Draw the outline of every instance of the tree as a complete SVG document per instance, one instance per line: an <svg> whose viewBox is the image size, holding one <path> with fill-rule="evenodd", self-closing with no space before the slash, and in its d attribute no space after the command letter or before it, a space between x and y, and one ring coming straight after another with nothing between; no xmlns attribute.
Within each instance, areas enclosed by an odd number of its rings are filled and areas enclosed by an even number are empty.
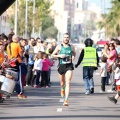
<svg viewBox="0 0 120 120"><path fill-rule="evenodd" d="M57 39L57 35L58 31L56 27L54 26L52 26L48 28L44 31L43 31L42 35L43 33L44 39L49 38L53 38Z"/></svg>
<svg viewBox="0 0 120 120"><path fill-rule="evenodd" d="M28 32L29 36L31 35L33 26L33 16L34 18L34 23L35 21L34 29L35 27L35 32L38 32L40 27L42 24L42 23L47 16L49 16L50 10L50 8L52 4L49 0L36 0L35 11L34 15L33 12L33 2L31 1L27 2L29 3L28 6ZM21 36L23 36L25 32L25 17L26 1L24 0L19 0L18 5L18 34ZM12 14L9 21L12 27L14 27L14 14ZM15 9L15 5L16 4L12 5L13 12Z"/></svg>
<svg viewBox="0 0 120 120"><path fill-rule="evenodd" d="M120 2L117 0L112 0L112 8L111 8L109 13L102 16L103 20L98 23L99 28L103 29L102 28L104 27L106 32L106 35L109 37L116 37L120 35L120 13L119 15L120 7Z"/></svg>
<svg viewBox="0 0 120 120"><path fill-rule="evenodd" d="M42 36L45 38L43 39L50 38L55 38L56 40L58 32L58 31L56 27L54 25L54 20L51 16L47 16L49 17L45 17L47 18L43 20L45 21L42 23Z"/></svg>

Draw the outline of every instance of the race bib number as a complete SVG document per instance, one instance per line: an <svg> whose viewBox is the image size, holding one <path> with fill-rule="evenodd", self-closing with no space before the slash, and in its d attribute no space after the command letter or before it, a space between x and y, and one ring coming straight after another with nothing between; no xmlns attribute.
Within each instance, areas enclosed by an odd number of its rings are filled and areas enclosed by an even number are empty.
<svg viewBox="0 0 120 120"><path fill-rule="evenodd" d="M69 63L71 63L71 56L66 56L66 57L62 59L62 63L64 64Z"/></svg>

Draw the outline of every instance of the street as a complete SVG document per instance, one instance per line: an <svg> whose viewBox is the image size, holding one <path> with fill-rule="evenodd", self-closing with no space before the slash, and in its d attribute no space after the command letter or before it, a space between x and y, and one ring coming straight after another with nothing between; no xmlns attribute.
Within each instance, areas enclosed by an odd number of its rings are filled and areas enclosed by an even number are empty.
<svg viewBox="0 0 120 120"><path fill-rule="evenodd" d="M97 70L94 74L95 89L95 93L93 94L87 95L83 94L85 93L85 89L83 84L82 73L82 67L80 66L74 70L73 77L71 83L71 90L69 100L69 106L63 106L63 101L64 99L60 97L60 85L57 70L57 63L56 61L55 66L52 67L51 80L52 83L50 88L41 88L25 87L25 95L29 96L28 97L27 99L19 99L18 100L16 92L15 94L14 92L10 99L5 99L4 103L0 103L0 120L6 120L4 119L13 120L97 120L119 120L120 118L120 100L116 105L109 101L107 97L107 96L111 96L115 94L116 93L99 93L100 87L100 81L99 70ZM74 64L75 64L78 58L79 54L78 54L75 59ZM106 86L106 90L111 88L111 86Z"/></svg>

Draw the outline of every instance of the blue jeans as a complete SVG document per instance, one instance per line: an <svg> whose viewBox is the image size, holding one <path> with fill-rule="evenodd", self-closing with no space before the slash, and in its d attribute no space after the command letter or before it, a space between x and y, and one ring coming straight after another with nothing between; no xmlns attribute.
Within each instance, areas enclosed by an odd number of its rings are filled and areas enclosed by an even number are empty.
<svg viewBox="0 0 120 120"><path fill-rule="evenodd" d="M41 74L41 70L36 70L37 74L36 73L35 85L39 85L39 81Z"/></svg>
<svg viewBox="0 0 120 120"><path fill-rule="evenodd" d="M84 68L83 66L83 75L84 85L86 89L86 91L90 91L91 88L94 88L94 84L93 77L94 67L89 66L85 66Z"/></svg>
<svg viewBox="0 0 120 120"><path fill-rule="evenodd" d="M16 87L15 85L16 91L18 94L22 94L23 92L22 84L21 73L21 65L19 65L19 73L18 71L19 75L19 78L18 79L20 80L16 81Z"/></svg>

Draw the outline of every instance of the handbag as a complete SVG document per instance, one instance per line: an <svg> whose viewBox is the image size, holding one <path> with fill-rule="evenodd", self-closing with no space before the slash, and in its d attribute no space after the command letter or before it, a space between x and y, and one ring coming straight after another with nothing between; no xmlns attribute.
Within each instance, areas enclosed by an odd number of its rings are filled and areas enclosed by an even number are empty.
<svg viewBox="0 0 120 120"><path fill-rule="evenodd" d="M18 58L11 58L9 61L9 63L11 67L15 67L19 65L19 63L17 59Z"/></svg>

